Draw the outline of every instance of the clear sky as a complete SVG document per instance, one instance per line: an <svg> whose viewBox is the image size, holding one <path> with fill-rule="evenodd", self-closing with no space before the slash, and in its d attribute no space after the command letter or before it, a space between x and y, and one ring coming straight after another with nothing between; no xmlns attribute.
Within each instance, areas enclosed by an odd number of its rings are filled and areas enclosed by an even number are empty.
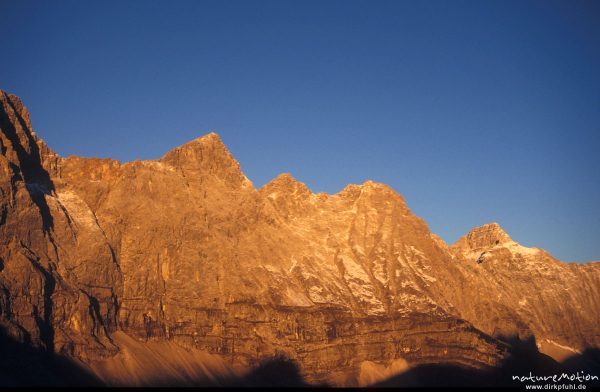
<svg viewBox="0 0 600 392"><path fill-rule="evenodd" d="M399 1L303 0L245 1L61 1L0 0L0 88L19 95L31 111L34 130L62 155L112 157L123 161L157 158L175 146L214 130L220 135L257 188L282 172L290 172L316 192L336 193L348 183L361 183L369 179L389 184L404 196L410 208L447 242L453 242L471 228L496 220L514 239L525 245L543 247L564 261L600 260L600 1Z"/></svg>

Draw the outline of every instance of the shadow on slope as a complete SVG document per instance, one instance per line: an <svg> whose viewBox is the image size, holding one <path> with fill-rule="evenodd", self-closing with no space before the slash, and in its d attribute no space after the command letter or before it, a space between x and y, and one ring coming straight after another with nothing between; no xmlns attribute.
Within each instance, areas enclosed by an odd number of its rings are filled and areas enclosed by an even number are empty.
<svg viewBox="0 0 600 392"><path fill-rule="evenodd" d="M54 192L54 185L49 174L43 167L39 148L34 138L26 120L22 117L20 108L15 105L22 105L19 99L14 96L11 96L0 91L0 94L5 94L7 104L14 113L17 121L23 132L19 132L11 120L6 108L0 102L0 130L11 143L12 147L16 153L19 163L19 167L13 167L14 171L22 176L21 180L25 182L27 191L29 192L31 199L38 208L42 218L43 228L44 233L47 233L53 229L54 224L52 215L43 194L48 194ZM26 138L30 151L25 148L19 135Z"/></svg>
<svg viewBox="0 0 600 392"><path fill-rule="evenodd" d="M4 328L0 327L0 387L30 386L58 386L62 387L79 386L105 386L100 380L76 361L69 358L58 355L18 342L6 334Z"/></svg>
<svg viewBox="0 0 600 392"><path fill-rule="evenodd" d="M303 379L296 363L286 357L280 356L265 360L253 367L245 370L237 366L232 366L229 358L201 351L185 348L171 341L159 340L142 342L120 331L113 334L113 340L120 349L120 353L106 360L90 362L90 367L94 373L108 385L130 387L184 387L191 386L198 387L233 386L244 387L248 386L261 387L269 386L290 387L298 387L309 386Z"/></svg>
<svg viewBox="0 0 600 392"><path fill-rule="evenodd" d="M284 356L279 356L263 362L257 367L249 373L230 384L230 386L237 387L327 387L327 384L316 385L307 383L302 377L298 365L291 359Z"/></svg>
<svg viewBox="0 0 600 392"><path fill-rule="evenodd" d="M474 369L456 365L427 364L418 366L374 385L379 387L521 387L532 382L524 383L511 379L515 376L543 376L579 373L600 376L600 350L594 349L573 357L562 363L558 363L551 358L538 352L534 342L513 340L510 357L499 368ZM74 360L47 352L18 342L11 338L0 327L0 387L23 386L99 386L116 385L107 380L103 382L95 375ZM195 373L189 372L183 378L172 373L154 369L160 373L138 386L186 386L191 387L206 386L237 387L326 387L326 384L316 385L307 383L303 378L298 366L293 360L283 356L279 356L262 362L257 367L245 374L231 372L209 380L205 377L189 377ZM600 381L583 382L588 387L600 387ZM568 384L578 382L565 380L560 383ZM545 382L538 382L534 384L545 384ZM167 358L175 358L165 354Z"/></svg>
<svg viewBox="0 0 600 392"><path fill-rule="evenodd" d="M122 361L121 354L105 361L104 371L96 365L89 368L73 359L46 351L18 341L8 335L3 327L0 327L0 387L98 387L102 386L187 387L307 387L312 386L303 380L298 367L292 360L284 357L278 357L263 361L255 368L246 373L234 372L223 368L224 363L215 363L209 354L203 353L198 357L179 346L175 350L172 342L155 342L155 346L139 342L128 342L132 338L120 336L120 343L126 342L124 350L126 361Z"/></svg>
<svg viewBox="0 0 600 392"><path fill-rule="evenodd" d="M561 364L550 357L538 351L534 337L523 341L516 338L503 338L511 347L509 356L500 367L492 367L477 369L457 365L441 364L428 364L417 366L404 373L392 377L373 386L380 387L523 387L529 384L542 384L553 383L552 381L522 382L518 380L513 380L513 376L524 377L531 375L536 376L569 375L576 374L600 376L600 350L592 349L570 358ZM600 385L598 380L582 382L588 387ZM579 382L562 379L559 383L570 384Z"/></svg>

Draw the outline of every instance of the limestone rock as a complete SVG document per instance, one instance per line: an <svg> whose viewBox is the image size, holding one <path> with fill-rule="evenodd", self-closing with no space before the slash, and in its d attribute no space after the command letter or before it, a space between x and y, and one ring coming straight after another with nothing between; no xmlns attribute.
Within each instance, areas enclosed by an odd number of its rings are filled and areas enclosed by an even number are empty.
<svg viewBox="0 0 600 392"><path fill-rule="evenodd" d="M412 213L401 196L388 186L370 181L348 186L336 194L315 193L287 173L256 190L218 136L213 133L177 147L158 160L123 162L107 159L60 157L33 133L27 111L17 97L0 93L0 324L18 340L83 359L107 381L115 363L128 363L122 356L144 351L129 339L208 352L234 368L249 368L272 356L284 355L297 362L306 381L354 385L395 372L393 364L453 363L474 367L496 366L508 355L507 337L535 338L538 343L577 351L600 346L600 264L563 264L542 250L525 248L512 240L496 223L477 228L450 247L430 232L425 222ZM124 386L129 373L139 384L141 375L159 371L134 368L113 375ZM200 356L192 353L186 363L197 363Z"/></svg>

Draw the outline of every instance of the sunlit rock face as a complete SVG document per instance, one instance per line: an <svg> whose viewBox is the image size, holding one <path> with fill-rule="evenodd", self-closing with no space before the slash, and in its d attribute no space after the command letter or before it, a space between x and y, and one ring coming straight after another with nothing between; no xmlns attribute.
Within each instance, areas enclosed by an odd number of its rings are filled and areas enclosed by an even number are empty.
<svg viewBox="0 0 600 392"><path fill-rule="evenodd" d="M0 312L3 326L8 334L24 342L30 342L46 349L78 356L84 358L110 355L118 351L110 339L110 333L118 328L118 297L121 291L122 279L116 254L90 209L76 193L63 189L56 189L52 178L42 161L57 170L58 157L32 132L28 113L17 97L0 92L0 292Z"/></svg>
<svg viewBox="0 0 600 392"><path fill-rule="evenodd" d="M496 223L476 228L452 246L450 251L469 269L468 273L477 286L473 292L471 305L457 306L462 317L470 321L479 329L495 336L509 336L518 334L522 339L531 336L535 337L539 348L550 355L556 350L577 353L587 348L600 346L600 262L586 264L562 263L542 249L525 247L513 241Z"/></svg>
<svg viewBox="0 0 600 392"><path fill-rule="evenodd" d="M600 345L600 263L564 264L542 250L526 248L513 241L496 223L477 228L450 247L430 232L424 221L412 214L401 196L386 185L370 182L348 186L336 194L312 193L307 186L285 173L258 190L246 177L219 137L214 132L170 151L158 160L123 163L113 160L58 156L33 133L28 113L17 97L0 93L0 323L15 339L83 359L110 381L110 369L121 369L114 379L126 386L127 373L143 380L144 369L123 371L120 361L146 349L130 344L123 333L141 342L164 342L214 355L221 361L217 367L248 368L272 356L283 355L295 360L305 380L343 385L363 384L401 368L426 363L453 363L472 367L497 366L507 355L508 346L501 339L534 337L540 346L575 352ZM156 362L148 376L157 377ZM202 356L192 356L189 363L197 363Z"/></svg>

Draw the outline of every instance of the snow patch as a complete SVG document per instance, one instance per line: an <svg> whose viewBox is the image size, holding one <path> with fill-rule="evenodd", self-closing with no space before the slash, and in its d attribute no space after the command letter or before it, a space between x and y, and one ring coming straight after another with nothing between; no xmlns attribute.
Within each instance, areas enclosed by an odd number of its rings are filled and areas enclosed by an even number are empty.
<svg viewBox="0 0 600 392"><path fill-rule="evenodd" d="M384 262L379 259L375 261L373 270L373 274L375 278L385 286L389 281L389 280L385 271L384 266L385 266Z"/></svg>
<svg viewBox="0 0 600 392"><path fill-rule="evenodd" d="M70 191L56 192L56 194L58 201L67 211L69 215L76 224L86 226L89 228L94 228L98 227L97 221L95 216L85 202L76 194Z"/></svg>
<svg viewBox="0 0 600 392"><path fill-rule="evenodd" d="M279 274L282 272L280 268L272 265L267 264L263 266L266 270L272 273Z"/></svg>
<svg viewBox="0 0 600 392"><path fill-rule="evenodd" d="M310 299L313 303L321 303L336 304L340 304L340 301L328 291L324 290L323 287L317 286L311 286L308 291L308 295Z"/></svg>
<svg viewBox="0 0 600 392"><path fill-rule="evenodd" d="M517 253L523 255L527 255L531 256L536 255L540 253L540 249L538 248L529 248L521 245L515 242L509 242L501 245L503 247L507 249L512 253Z"/></svg>
<svg viewBox="0 0 600 392"><path fill-rule="evenodd" d="M425 254L420 250L411 245L409 248L411 249L414 254L424 257L425 257Z"/></svg>
<svg viewBox="0 0 600 392"><path fill-rule="evenodd" d="M560 348L577 354L581 354L581 352L569 346L562 345L550 339L545 339L546 342L550 344L554 345Z"/></svg>
<svg viewBox="0 0 600 392"><path fill-rule="evenodd" d="M344 266L345 271L344 278L347 282L348 287L355 298L367 305L367 313L372 314L377 314L385 312L385 308L380 300L376 298L375 290L370 281L370 279L364 268L351 258L346 256L341 256L340 258Z"/></svg>
<svg viewBox="0 0 600 392"><path fill-rule="evenodd" d="M348 282L348 286L355 297L360 302L364 303L367 307L366 312L369 314L380 314L386 312L383 303L376 298L374 294L373 286L362 285L355 282Z"/></svg>
<svg viewBox="0 0 600 392"><path fill-rule="evenodd" d="M527 299L523 299L518 302L519 306L523 306L522 307L527 305L528 303Z"/></svg>
<svg viewBox="0 0 600 392"><path fill-rule="evenodd" d="M355 262L352 258L345 256L341 256L340 258L344 266L345 270L344 278L347 280L357 280L362 282L369 283L370 280L368 275L361 265Z"/></svg>

